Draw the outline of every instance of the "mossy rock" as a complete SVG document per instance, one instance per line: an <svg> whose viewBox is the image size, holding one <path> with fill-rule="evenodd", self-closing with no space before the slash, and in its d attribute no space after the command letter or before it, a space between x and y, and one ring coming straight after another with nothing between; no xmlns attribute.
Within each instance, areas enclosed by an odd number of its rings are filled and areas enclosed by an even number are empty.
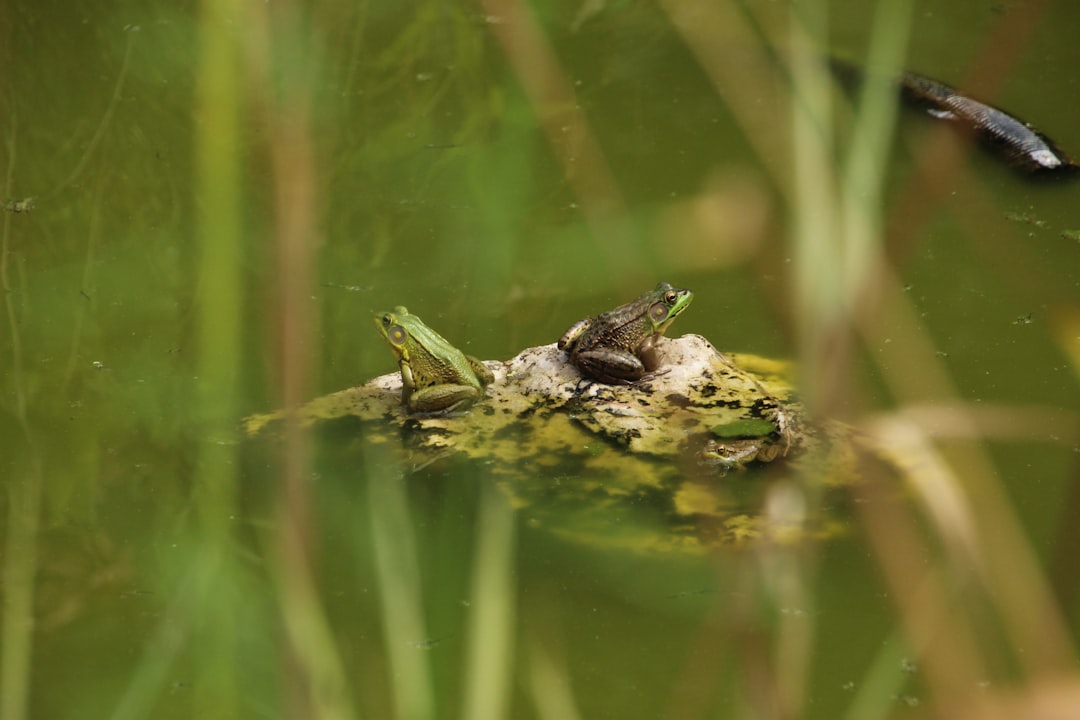
<svg viewBox="0 0 1080 720"><path fill-rule="evenodd" d="M402 452L403 462L418 468L451 454L468 458L504 489L533 525L543 525L564 536L644 549L684 550L768 535L775 539L792 536L790 529L778 528L757 514L752 501L733 500L731 470L762 478L765 466L782 466L784 477L795 471L835 480L835 434L807 423L790 382L791 364L750 355L720 354L703 336L687 335L677 339L661 338L662 372L631 385L609 385L585 379L554 344L527 349L506 362L486 361L495 377L481 402L460 414L412 415L400 404L401 379L398 373L380 376L364 384L315 399L296 411L296 421L307 427L351 418L364 441ZM247 417L243 426L249 437L273 432L283 427L285 411Z"/></svg>

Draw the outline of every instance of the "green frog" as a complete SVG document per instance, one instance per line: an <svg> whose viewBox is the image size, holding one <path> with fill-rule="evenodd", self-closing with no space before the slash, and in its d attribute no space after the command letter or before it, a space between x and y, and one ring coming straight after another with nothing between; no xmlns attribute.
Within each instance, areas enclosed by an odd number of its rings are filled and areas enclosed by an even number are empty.
<svg viewBox="0 0 1080 720"><path fill-rule="evenodd" d="M375 324L397 357L402 381L401 402L411 413L447 413L468 407L483 397L485 386L494 381L494 375L482 362L461 352L404 307L399 305L393 312L380 312L375 315Z"/></svg>
<svg viewBox="0 0 1080 720"><path fill-rule="evenodd" d="M581 320L570 327L558 342L558 348L567 352L570 360L585 376L609 384L630 384L654 375L659 367L659 359L656 347L658 340L674 320L692 302L693 294L690 290L676 288L662 281L651 291L626 304L593 317Z"/></svg>

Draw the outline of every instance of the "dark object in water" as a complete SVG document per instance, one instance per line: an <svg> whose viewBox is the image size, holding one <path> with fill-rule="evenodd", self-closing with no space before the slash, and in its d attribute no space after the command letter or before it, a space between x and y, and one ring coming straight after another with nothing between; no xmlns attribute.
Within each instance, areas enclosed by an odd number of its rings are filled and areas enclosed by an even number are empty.
<svg viewBox="0 0 1080 720"><path fill-rule="evenodd" d="M932 116L952 121L970 128L978 137L994 147L1002 149L1017 165L1030 172L1053 172L1072 171L1078 168L1067 155L1048 138L1027 123L997 108L965 96L954 88L927 77L905 71L900 78L903 95L907 100L926 110Z"/></svg>

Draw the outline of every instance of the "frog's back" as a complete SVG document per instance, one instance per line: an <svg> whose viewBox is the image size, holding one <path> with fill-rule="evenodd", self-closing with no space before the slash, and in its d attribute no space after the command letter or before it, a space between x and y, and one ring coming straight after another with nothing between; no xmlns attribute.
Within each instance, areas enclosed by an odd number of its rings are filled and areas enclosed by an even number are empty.
<svg viewBox="0 0 1080 720"><path fill-rule="evenodd" d="M632 351L648 333L642 318L621 308L599 314L593 321L590 326L577 341L575 348L578 353L600 348L617 348Z"/></svg>
<svg viewBox="0 0 1080 720"><path fill-rule="evenodd" d="M410 363L417 387L421 388L444 384L466 384L480 387L466 358L463 353L436 334L432 333L441 343L433 343L438 346L433 348L431 338L425 344L415 344L410 355Z"/></svg>

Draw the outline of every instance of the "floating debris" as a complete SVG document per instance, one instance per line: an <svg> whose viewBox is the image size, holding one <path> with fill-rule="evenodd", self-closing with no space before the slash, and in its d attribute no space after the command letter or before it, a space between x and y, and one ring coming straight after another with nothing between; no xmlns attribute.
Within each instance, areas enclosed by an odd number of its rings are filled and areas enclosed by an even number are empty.
<svg viewBox="0 0 1080 720"><path fill-rule="evenodd" d="M679 599L693 596L697 596L715 592L715 590L710 588L699 588L701 589L681 591L665 596L670 599Z"/></svg>
<svg viewBox="0 0 1080 720"><path fill-rule="evenodd" d="M447 635L435 638L430 638L418 641L410 641L408 646L418 649L426 650L431 648L454 636L452 635Z"/></svg>
<svg viewBox="0 0 1080 720"><path fill-rule="evenodd" d="M351 292L364 292L372 290L375 286L370 286L342 284L330 282L325 282L321 284L324 287L344 290Z"/></svg>
<svg viewBox="0 0 1080 720"><path fill-rule="evenodd" d="M913 708L920 706L920 699L912 695L903 694L905 695L893 695L892 699L898 704L906 707Z"/></svg>
<svg viewBox="0 0 1080 720"><path fill-rule="evenodd" d="M1020 167L1030 172L1060 171L1073 170L1077 167L1063 150L1028 123L998 108L966 96L954 88L931 78L906 71L899 79L904 98L927 111L932 116L950 121L966 127L988 144L1004 152L1006 156Z"/></svg>
<svg viewBox="0 0 1080 720"><path fill-rule="evenodd" d="M28 213L35 208L34 197L28 197L21 200L8 199L3 206L5 210L14 213Z"/></svg>
<svg viewBox="0 0 1080 720"><path fill-rule="evenodd" d="M1028 224L1041 229L1047 229L1047 222L1030 213L1021 211L1010 211L1005 213L1005 218L1012 222Z"/></svg>
<svg viewBox="0 0 1080 720"><path fill-rule="evenodd" d="M1030 312L1025 315L1017 317L1011 324L1018 325L1029 325L1033 323L1033 313Z"/></svg>

